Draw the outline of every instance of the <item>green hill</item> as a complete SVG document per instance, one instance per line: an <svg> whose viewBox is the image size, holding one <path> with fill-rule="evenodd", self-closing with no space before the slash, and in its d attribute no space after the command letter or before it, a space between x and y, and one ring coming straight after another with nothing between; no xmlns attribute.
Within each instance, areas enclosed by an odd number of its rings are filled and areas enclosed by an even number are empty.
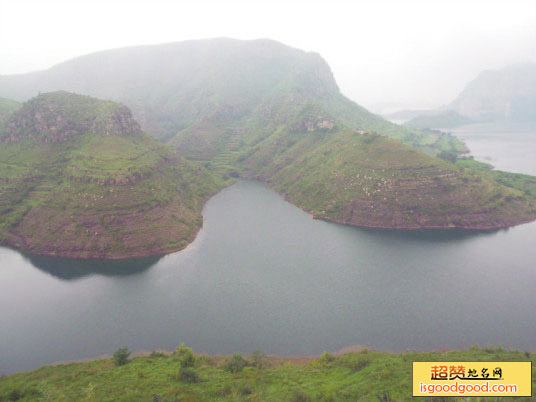
<svg viewBox="0 0 536 402"><path fill-rule="evenodd" d="M412 361L534 361L536 356L528 352L506 350L489 346L483 349L474 346L465 351L387 353L371 351L365 349L336 356L326 353L317 358L278 358L257 352L246 358L236 354L232 357L193 355L190 349L180 346L174 354L154 352L150 355L136 357L119 366L114 365L114 360L108 358L86 362L46 366L36 370L0 377L0 401L22 401L45 400L65 401L84 400L113 401L292 401L412 401ZM531 401L531 397L516 397L521 401ZM454 401L467 400L467 397L449 398ZM533 386L536 381L533 368ZM474 398L483 401L489 398Z"/></svg>
<svg viewBox="0 0 536 402"><path fill-rule="evenodd" d="M432 154L453 149L465 151L464 145L455 138L447 135L440 137L392 124L364 109L341 94L327 63L317 53L305 52L268 39L246 41L222 38L145 46L140 46L104 51L79 57L39 72L0 77L0 95L23 101L41 92L66 90L121 102L130 108L144 130L165 142L170 141L181 153L190 158L206 160L225 159L229 153L243 144L258 140L267 134L263 122L275 118L277 113L284 118L285 108L295 109L308 100L320 105L336 119L351 128L375 130Z"/></svg>
<svg viewBox="0 0 536 402"><path fill-rule="evenodd" d="M425 228L448 228L489 229L508 226L536 219L536 206L534 194L526 189L526 183L516 185L510 176L504 176L500 184L495 176L468 167L461 167L422 153L381 135L343 129L335 132L289 133L284 130L260 143L244 156L242 174L263 180L286 197L290 201L312 213L315 217L352 225L382 228L414 229Z"/></svg>
<svg viewBox="0 0 536 402"><path fill-rule="evenodd" d="M125 258L161 254L182 248L194 238L202 223L201 210L204 201L220 188L215 178L204 169L185 160L169 148L143 133L127 108L119 104L65 92L56 92L40 95L27 102L17 111L10 116L0 134L0 242L37 254L67 257Z"/></svg>
<svg viewBox="0 0 536 402"><path fill-rule="evenodd" d="M501 182L471 166L453 165L430 155L449 155L447 159L456 160L456 155L467 151L464 145L454 137L435 131L419 131L393 124L367 111L341 94L329 66L318 54L301 51L270 40L242 41L222 38L215 39L119 49L83 56L38 73L0 77L0 93L18 98L52 87L66 88L120 100L131 106L144 126L153 128L158 137L188 159L202 162L207 169L230 175L260 178L297 205L312 212L316 217L355 225L398 229L443 228L490 229L505 227L536 219L535 197L507 180Z"/></svg>

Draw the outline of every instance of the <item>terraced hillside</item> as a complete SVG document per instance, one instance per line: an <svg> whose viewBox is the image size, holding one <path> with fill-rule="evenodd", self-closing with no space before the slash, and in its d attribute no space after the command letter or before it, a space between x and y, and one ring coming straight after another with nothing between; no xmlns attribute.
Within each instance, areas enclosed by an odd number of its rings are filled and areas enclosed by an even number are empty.
<svg viewBox="0 0 536 402"><path fill-rule="evenodd" d="M0 134L0 242L37 254L73 257L125 258L161 254L182 248L192 241L202 223L201 211L204 200L217 191L220 185L213 176L204 169L185 160L169 148L143 133L127 108L119 104L65 92L56 92L41 95L25 103L22 108L10 116Z"/></svg>
<svg viewBox="0 0 536 402"><path fill-rule="evenodd" d="M396 229L425 229L438 228L491 229L510 226L536 219L536 206L533 183L528 177L515 179L509 174L501 174L502 182L496 173L480 172L472 168L455 165L415 150L384 136L371 132L341 129L336 131L290 132L284 130L260 143L242 158L243 175L263 180L293 203L310 212L317 218L359 226Z"/></svg>

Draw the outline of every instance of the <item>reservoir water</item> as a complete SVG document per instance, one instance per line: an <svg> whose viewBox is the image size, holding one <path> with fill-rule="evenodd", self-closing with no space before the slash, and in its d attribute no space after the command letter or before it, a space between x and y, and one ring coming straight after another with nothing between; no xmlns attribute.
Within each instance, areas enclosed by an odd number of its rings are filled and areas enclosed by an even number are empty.
<svg viewBox="0 0 536 402"><path fill-rule="evenodd" d="M523 173L532 175L536 175L536 123L480 123L476 124L466 125L450 130L456 136L462 139L470 149L472 154L477 160L491 164L497 169L517 173Z"/></svg>
<svg viewBox="0 0 536 402"><path fill-rule="evenodd" d="M159 258L116 262L68 260L30 256L8 248L0 248L0 375L30 369L55 362L97 357L127 345L131 350L173 349L182 341L198 352L229 354L235 352L248 353L256 348L277 355L315 355L353 345L365 345L371 348L392 351L467 348L474 343L483 346L491 344L524 350L536 350L536 246L536 222L494 232L432 231L403 232L360 229L316 220L258 182L240 181L210 199L204 210L204 226L195 241L185 250ZM536 173L533 151L517 167L527 173ZM499 160L506 149L498 145L490 156Z"/></svg>

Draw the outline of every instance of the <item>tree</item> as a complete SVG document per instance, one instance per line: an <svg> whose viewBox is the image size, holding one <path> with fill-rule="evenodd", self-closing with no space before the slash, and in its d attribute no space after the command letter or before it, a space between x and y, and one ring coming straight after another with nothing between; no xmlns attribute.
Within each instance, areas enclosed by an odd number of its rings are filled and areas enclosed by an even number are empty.
<svg viewBox="0 0 536 402"><path fill-rule="evenodd" d="M113 357L114 364L117 366L121 366L127 364L129 360L128 359L131 353L128 348L124 347L125 348L120 348L114 352Z"/></svg>

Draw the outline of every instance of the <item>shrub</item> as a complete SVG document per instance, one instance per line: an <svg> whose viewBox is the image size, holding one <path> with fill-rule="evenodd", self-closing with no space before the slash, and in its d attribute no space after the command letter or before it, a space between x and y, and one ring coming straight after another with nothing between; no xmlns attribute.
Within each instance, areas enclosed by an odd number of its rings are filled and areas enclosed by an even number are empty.
<svg viewBox="0 0 536 402"><path fill-rule="evenodd" d="M365 353L349 353L344 355L339 358L339 362L341 366L349 368L353 371L358 371L362 369L370 364L372 360L369 354Z"/></svg>
<svg viewBox="0 0 536 402"><path fill-rule="evenodd" d="M178 378L179 380L190 383L195 383L199 382L199 377L197 373L192 369L188 367L181 367L179 371Z"/></svg>
<svg viewBox="0 0 536 402"><path fill-rule="evenodd" d="M181 343L177 348L175 354L178 359L179 359L180 365L183 368L189 367L193 367L195 363L195 356L194 356L192 348L186 347L185 347L184 343Z"/></svg>
<svg viewBox="0 0 536 402"><path fill-rule="evenodd" d="M258 350L255 350L251 353L250 358L252 366L259 368L257 369L262 369L264 361L263 361L266 356L265 355L262 351Z"/></svg>
<svg viewBox="0 0 536 402"><path fill-rule="evenodd" d="M247 366L247 363L245 359L239 354L234 354L232 357L225 362L224 369L232 373L237 373L243 370L243 368Z"/></svg>
<svg viewBox="0 0 536 402"><path fill-rule="evenodd" d="M121 366L127 364L129 360L128 359L131 353L128 349L129 348L123 347L125 348L120 348L114 352L113 357L114 364L117 366Z"/></svg>
<svg viewBox="0 0 536 402"><path fill-rule="evenodd" d="M327 352L323 352L319 358L318 361L322 364L329 364L335 361L336 360L335 356Z"/></svg>
<svg viewBox="0 0 536 402"><path fill-rule="evenodd" d="M195 358L192 352L191 352L184 354L180 359L180 363L181 367L185 368L188 367L193 367L195 364Z"/></svg>

